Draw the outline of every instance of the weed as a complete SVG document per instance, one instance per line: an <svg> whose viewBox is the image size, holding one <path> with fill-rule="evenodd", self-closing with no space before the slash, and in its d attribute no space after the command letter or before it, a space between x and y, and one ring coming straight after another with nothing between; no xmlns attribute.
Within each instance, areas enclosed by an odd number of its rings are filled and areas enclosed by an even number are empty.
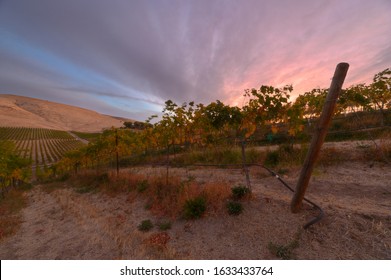
<svg viewBox="0 0 391 280"><path fill-rule="evenodd" d="M205 197L201 196L195 198L187 200L185 203L184 208L184 218L187 219L197 219L201 217L206 210L206 201Z"/></svg>
<svg viewBox="0 0 391 280"><path fill-rule="evenodd" d="M139 181L136 185L136 190L140 193L144 192L148 187L149 185L147 180L141 180L143 181Z"/></svg>
<svg viewBox="0 0 391 280"><path fill-rule="evenodd" d="M71 175L69 173L65 173L59 177L58 180L62 182L67 181L69 178L70 180Z"/></svg>
<svg viewBox="0 0 391 280"><path fill-rule="evenodd" d="M149 201L144 205L144 209L146 210L150 210L151 209L153 204L151 203L153 202Z"/></svg>
<svg viewBox="0 0 391 280"><path fill-rule="evenodd" d="M279 175L284 175L288 173L289 171L289 169L285 168L279 168L277 172Z"/></svg>
<svg viewBox="0 0 391 280"><path fill-rule="evenodd" d="M272 243L274 242L269 242L268 247L269 251L276 256L281 259L286 260L295 259L296 257L293 251L299 246L299 241L301 236L302 230L298 229L293 240L286 245L278 244Z"/></svg>
<svg viewBox="0 0 391 280"><path fill-rule="evenodd" d="M268 250L279 258L285 260L290 260L295 258L293 251L293 250L299 246L298 242L292 242L287 245L273 244L275 243L270 242L268 245Z"/></svg>
<svg viewBox="0 0 391 280"><path fill-rule="evenodd" d="M278 151L270 151L266 154L266 158L264 162L265 166L274 167L278 165L280 161L280 155Z"/></svg>
<svg viewBox="0 0 391 280"><path fill-rule="evenodd" d="M255 163L260 162L261 158L261 152L258 151L254 148L248 148L246 152L246 157L247 163Z"/></svg>
<svg viewBox="0 0 391 280"><path fill-rule="evenodd" d="M99 183L108 183L110 181L110 177L108 173L106 172L105 172L101 174L96 177L96 181Z"/></svg>
<svg viewBox="0 0 391 280"><path fill-rule="evenodd" d="M265 166L271 167L282 166L289 166L301 164L304 160L305 156L307 152L307 147L303 146L299 148L296 148L289 144L280 145L278 149L274 151L270 151L266 153L266 157L264 161Z"/></svg>
<svg viewBox="0 0 391 280"><path fill-rule="evenodd" d="M229 214L232 215L238 215L242 213L243 209L243 207L241 203L240 202L236 202L232 201L227 203L227 209Z"/></svg>
<svg viewBox="0 0 391 280"><path fill-rule="evenodd" d="M153 227L153 223L148 219L149 220L144 220L138 225L138 229L145 232L151 230Z"/></svg>
<svg viewBox="0 0 391 280"><path fill-rule="evenodd" d="M98 189L94 186L90 185L88 186L83 186L75 189L76 192L80 194L88 193L96 191Z"/></svg>
<svg viewBox="0 0 391 280"><path fill-rule="evenodd" d="M332 147L325 147L321 150L318 162L318 164L327 165L325 166L335 164L340 162L344 159L347 159L347 156L343 155L343 152L337 150L336 148Z"/></svg>
<svg viewBox="0 0 391 280"><path fill-rule="evenodd" d="M167 221L163 222L162 222L158 224L159 229L165 231L163 230L167 230L171 229L171 222Z"/></svg>
<svg viewBox="0 0 391 280"><path fill-rule="evenodd" d="M241 185L237 185L239 186L236 186L231 189L232 193L232 197L235 199L240 199L242 198L251 192L250 189L245 186Z"/></svg>

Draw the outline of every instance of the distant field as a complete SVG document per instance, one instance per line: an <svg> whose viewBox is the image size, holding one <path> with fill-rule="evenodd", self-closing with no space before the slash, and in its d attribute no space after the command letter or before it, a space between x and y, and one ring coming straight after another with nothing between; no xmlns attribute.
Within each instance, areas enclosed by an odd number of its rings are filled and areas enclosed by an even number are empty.
<svg viewBox="0 0 391 280"><path fill-rule="evenodd" d="M0 127L0 140L8 140L14 142L18 151L19 155L25 158L29 158L33 161L33 166L47 166L60 160L66 152L76 149L84 145L83 143L77 140L68 133L63 131L39 128L8 127L7 127Z"/></svg>
<svg viewBox="0 0 391 280"><path fill-rule="evenodd" d="M92 141L98 138L101 134L102 133L94 133L84 132L70 131L79 137L88 141Z"/></svg>

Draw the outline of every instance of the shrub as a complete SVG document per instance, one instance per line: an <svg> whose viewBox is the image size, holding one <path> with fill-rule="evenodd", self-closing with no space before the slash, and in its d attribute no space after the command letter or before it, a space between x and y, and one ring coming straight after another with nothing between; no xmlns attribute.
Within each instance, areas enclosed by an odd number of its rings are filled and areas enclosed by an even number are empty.
<svg viewBox="0 0 391 280"><path fill-rule="evenodd" d="M71 175L69 173L65 173L61 175L58 180L61 182L68 181L66 180L70 179Z"/></svg>
<svg viewBox="0 0 391 280"><path fill-rule="evenodd" d="M200 196L195 198L187 200L185 203L184 208L184 215L185 219L196 219L200 218L205 211L206 209L206 199L202 196Z"/></svg>
<svg viewBox="0 0 391 280"><path fill-rule="evenodd" d="M136 186L137 191L140 193L144 192L148 187L148 185L149 185L147 180L141 180L143 181L139 181Z"/></svg>
<svg viewBox="0 0 391 280"><path fill-rule="evenodd" d="M105 172L106 173L103 173L99 175L96 177L96 181L99 183L108 183L109 181L109 174Z"/></svg>
<svg viewBox="0 0 391 280"><path fill-rule="evenodd" d="M236 186L231 189L233 198L236 199L240 199L244 197L246 195L250 193L250 189L245 186L241 185L237 185L239 186Z"/></svg>
<svg viewBox="0 0 391 280"><path fill-rule="evenodd" d="M264 164L267 166L274 167L278 165L280 160L280 156L278 151L270 151L266 154L266 158Z"/></svg>
<svg viewBox="0 0 391 280"><path fill-rule="evenodd" d="M287 244L286 245L273 243L274 242L269 242L268 247L269 251L276 256L281 259L286 260L295 259L296 255L294 254L294 250L300 245L299 242L301 237L302 231L300 227L295 234L294 238Z"/></svg>
<svg viewBox="0 0 391 280"><path fill-rule="evenodd" d="M160 230L166 230L171 229L171 224L168 220L167 222L158 223L160 224L158 225Z"/></svg>
<svg viewBox="0 0 391 280"><path fill-rule="evenodd" d="M243 206L242 205L240 202L234 202L232 201L227 203L227 209L229 214L232 215L237 215L241 214L243 210Z"/></svg>
<svg viewBox="0 0 391 280"><path fill-rule="evenodd" d="M300 245L299 244L298 240L295 240L286 245L276 244L272 242L271 241L268 245L268 248L271 253L275 255L279 258L284 260L288 260L295 259L296 257L293 251L296 248Z"/></svg>
<svg viewBox="0 0 391 280"><path fill-rule="evenodd" d="M149 220L144 220L138 225L138 229L141 231L148 231L152 229L153 227L153 223L148 219Z"/></svg>

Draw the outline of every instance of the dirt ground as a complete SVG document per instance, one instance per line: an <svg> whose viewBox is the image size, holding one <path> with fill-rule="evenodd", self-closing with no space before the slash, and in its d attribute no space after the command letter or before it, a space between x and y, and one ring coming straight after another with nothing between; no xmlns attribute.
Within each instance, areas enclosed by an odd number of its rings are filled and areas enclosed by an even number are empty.
<svg viewBox="0 0 391 280"><path fill-rule="evenodd" d="M41 185L26 193L30 204L21 212L23 223L16 234L0 242L0 259L277 259L282 258L305 259L391 259L391 165L379 163L346 162L333 166L319 166L315 170L306 196L322 207L326 214L324 219L307 230L301 229L304 224L317 215L317 211L306 205L299 214L292 214L289 209L291 193L277 180L258 168L251 168L251 178L253 189L253 199L243 202L244 212L238 216L230 216L225 211L207 213L202 219L189 221L179 219L171 222L172 228L163 232L156 227L149 232L141 232L136 228L142 220L150 219L156 224L160 220L145 209L145 201L134 199L125 194L110 196L103 193L77 193L70 187L58 188L49 192ZM244 182L244 175L240 170L220 169L171 169L171 173L185 178L191 177L198 181L225 181L233 185ZM294 188L299 172L299 168L290 168L283 177ZM157 168L139 168L121 171L148 174L155 174L164 170Z"/></svg>

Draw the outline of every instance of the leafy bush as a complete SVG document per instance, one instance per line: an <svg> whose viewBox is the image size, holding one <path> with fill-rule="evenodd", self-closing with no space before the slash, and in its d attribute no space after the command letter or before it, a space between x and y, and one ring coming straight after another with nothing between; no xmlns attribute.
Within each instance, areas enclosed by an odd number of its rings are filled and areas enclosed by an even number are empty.
<svg viewBox="0 0 391 280"><path fill-rule="evenodd" d="M148 219L149 220L144 220L138 225L138 229L141 231L148 231L152 229L153 227L153 223Z"/></svg>
<svg viewBox="0 0 391 280"><path fill-rule="evenodd" d="M242 213L243 209L243 207L241 203L240 202L236 202L230 201L232 202L228 202L227 205L228 213L231 215L238 215Z"/></svg>
<svg viewBox="0 0 391 280"><path fill-rule="evenodd" d="M236 186L231 189L233 198L236 199L240 199L244 197L246 195L250 193L250 189L245 186L241 185L237 185L239 186Z"/></svg>
<svg viewBox="0 0 391 280"><path fill-rule="evenodd" d="M206 210L206 199L202 196L200 196L195 198L187 200L185 203L184 208L184 217L187 219L197 219L201 217L202 215Z"/></svg>

